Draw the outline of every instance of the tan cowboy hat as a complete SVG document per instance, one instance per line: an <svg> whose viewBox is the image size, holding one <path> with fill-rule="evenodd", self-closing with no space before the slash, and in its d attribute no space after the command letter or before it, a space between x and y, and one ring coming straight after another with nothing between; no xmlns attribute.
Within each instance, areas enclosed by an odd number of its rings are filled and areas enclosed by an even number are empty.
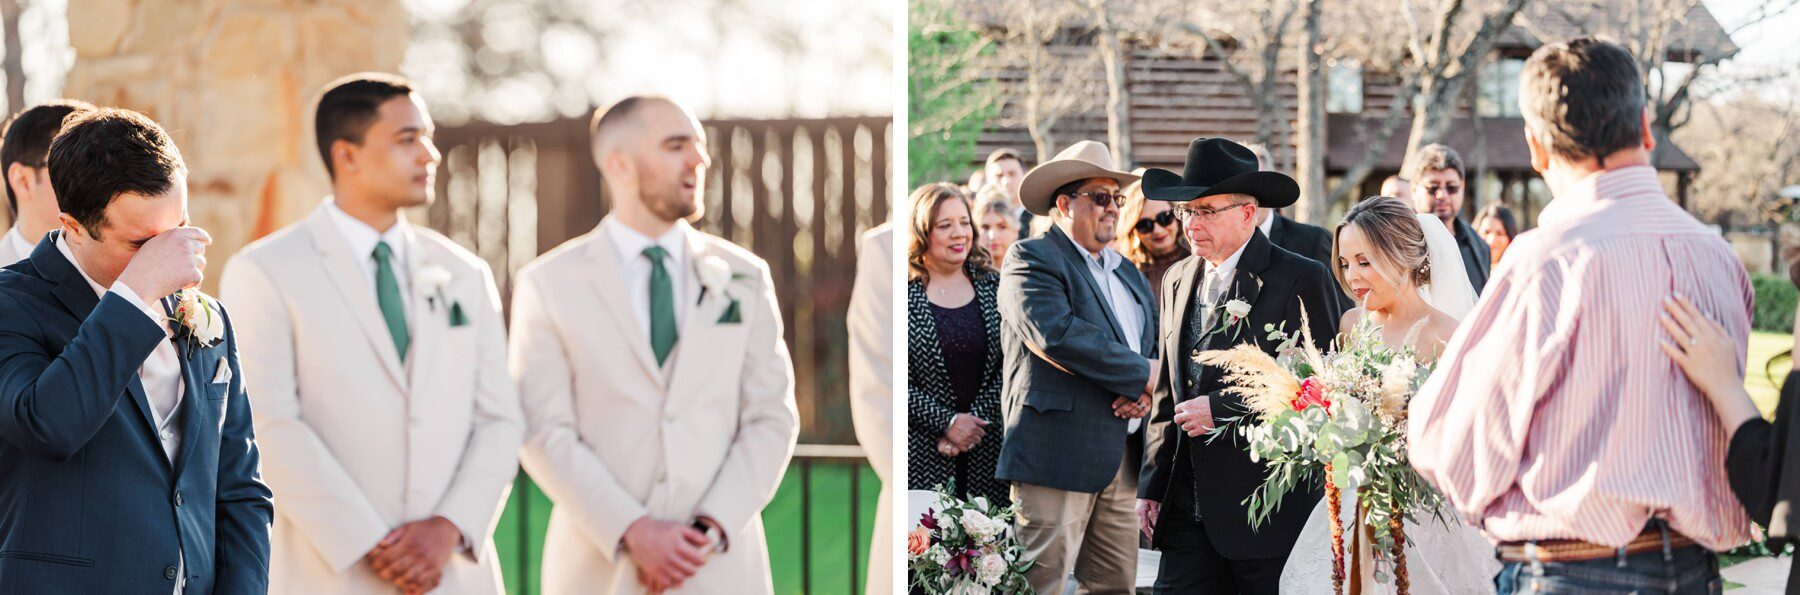
<svg viewBox="0 0 1800 595"><path fill-rule="evenodd" d="M1102 143L1084 140L1076 143L1057 154L1054 158L1031 169L1022 180L1019 193L1020 202L1030 213L1046 217L1055 206L1055 190L1068 183L1091 178L1102 178L1113 179L1123 186L1139 179L1138 175L1117 170L1108 148Z"/></svg>

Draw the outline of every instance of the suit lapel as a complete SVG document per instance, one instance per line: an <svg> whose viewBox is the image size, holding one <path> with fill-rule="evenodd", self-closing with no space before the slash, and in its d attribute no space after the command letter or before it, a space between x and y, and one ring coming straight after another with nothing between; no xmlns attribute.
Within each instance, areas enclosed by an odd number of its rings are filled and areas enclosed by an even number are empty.
<svg viewBox="0 0 1800 595"><path fill-rule="evenodd" d="M667 393L671 399L690 391L682 390L687 383L684 379L701 377L710 362L720 361L719 355L733 349L741 349L741 341L726 344L725 326L718 323L732 298L743 299L742 291L735 282L729 283L736 291L729 297L722 292L702 291L697 271L698 264L709 254L699 232L684 228L684 237L687 244L687 256L684 274L688 297L682 299L684 312Z"/></svg>
<svg viewBox="0 0 1800 595"><path fill-rule="evenodd" d="M441 296L435 291L429 294L418 282L420 271L434 264L438 257L432 245L418 239L416 232L406 233L409 252L408 265L411 288L409 301L411 338L407 368L409 390L405 392L411 399L415 388L421 387L434 367L435 359L441 352L441 343L447 331L451 296L447 285Z"/></svg>
<svg viewBox="0 0 1800 595"><path fill-rule="evenodd" d="M55 282L52 292L76 320L84 322L98 305L100 299L75 265L62 255L55 243L60 241L61 230L50 232L48 241L40 242L31 255L33 266L47 278ZM133 370L126 387L144 423L154 439L156 426L148 400L137 372Z"/></svg>
<svg viewBox="0 0 1800 595"><path fill-rule="evenodd" d="M1254 317L1257 300L1260 294L1261 282L1258 276L1266 269L1272 246L1258 229L1246 245L1233 274L1233 281L1221 296L1215 309L1234 299L1243 301L1252 306L1252 312L1246 316L1245 326L1249 326L1248 319ZM1229 330L1210 335L1204 342L1203 350L1227 349L1248 340L1257 345L1256 338L1261 329L1245 328L1236 330ZM1203 386L1217 376L1219 370L1212 366L1204 366L1199 382ZM1211 322L1215 326L1220 322L1215 320Z"/></svg>
<svg viewBox="0 0 1800 595"><path fill-rule="evenodd" d="M1084 280L1087 287L1099 303L1099 309L1108 321L1115 334L1115 339L1123 344L1127 340L1121 324L1112 310L1110 296L1099 286L1099 280L1094 278L1087 264L1087 259L1075 245L1073 241L1057 227L1052 226L1048 233L1053 235L1052 241L1061 248L1074 270L1074 275Z"/></svg>
<svg viewBox="0 0 1800 595"><path fill-rule="evenodd" d="M1162 345L1168 346L1167 353L1171 354L1163 364L1171 367L1171 387L1179 397L1185 370L1182 360L1191 346L1181 343L1182 330L1188 323L1188 317L1191 312L1190 302L1202 259L1191 256L1176 264L1166 275L1174 277L1171 298L1161 306L1169 315L1162 326Z"/></svg>
<svg viewBox="0 0 1800 595"><path fill-rule="evenodd" d="M626 289L627 285L618 264L617 255L609 235L604 230L604 221L601 230L594 235L590 247L595 273L591 280L595 290L600 298L602 309L614 319L618 329L618 340L637 360L646 374L658 388L667 388L660 366L655 361L642 322L638 320Z"/></svg>
<svg viewBox="0 0 1800 595"><path fill-rule="evenodd" d="M374 288L364 274L357 256L350 254L347 242L321 206L307 223L314 245L321 257L321 264L326 276L353 315L354 323L370 343L393 382L404 391L406 380L394 340L387 328L376 301Z"/></svg>
<svg viewBox="0 0 1800 595"><path fill-rule="evenodd" d="M211 401L206 394L206 389L212 378L212 374L206 374L207 369L217 367L206 363L213 350L200 348L196 345L184 345L189 339L173 339L181 366L185 392L176 409L170 414L183 416L183 440L173 468L176 477L183 473L195 447L201 440L212 436L211 432L206 431L211 416L207 408Z"/></svg>

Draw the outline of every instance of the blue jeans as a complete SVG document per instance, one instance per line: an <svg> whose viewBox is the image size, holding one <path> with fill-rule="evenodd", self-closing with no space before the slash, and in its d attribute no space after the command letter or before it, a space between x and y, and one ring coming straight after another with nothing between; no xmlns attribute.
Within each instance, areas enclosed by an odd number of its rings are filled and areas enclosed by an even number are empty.
<svg viewBox="0 0 1800 595"><path fill-rule="evenodd" d="M1498 595L1529 594L1610 594L1617 593L1682 595L1693 594L1720 594L1723 588L1716 554L1698 546L1689 546L1616 557L1578 562L1506 562L1494 580Z"/></svg>

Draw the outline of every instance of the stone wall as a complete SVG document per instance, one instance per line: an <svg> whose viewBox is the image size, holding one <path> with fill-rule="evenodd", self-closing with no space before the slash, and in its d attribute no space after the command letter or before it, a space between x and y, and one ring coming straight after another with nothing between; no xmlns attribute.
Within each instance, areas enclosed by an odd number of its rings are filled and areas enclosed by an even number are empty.
<svg viewBox="0 0 1800 595"><path fill-rule="evenodd" d="M190 214L195 225L207 229L216 242L209 250L207 290L214 290L227 257L249 242L305 216L330 189L312 134L312 105L323 84L344 74L367 70L397 72L409 39L408 16L398 0L69 0L69 38L77 55L64 88L65 96L144 112L169 130L189 165Z"/></svg>

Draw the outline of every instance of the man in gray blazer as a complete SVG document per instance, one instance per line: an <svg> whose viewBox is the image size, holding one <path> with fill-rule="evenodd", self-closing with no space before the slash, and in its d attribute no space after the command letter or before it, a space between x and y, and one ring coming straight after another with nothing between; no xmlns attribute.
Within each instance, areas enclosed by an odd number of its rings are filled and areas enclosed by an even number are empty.
<svg viewBox="0 0 1800 595"><path fill-rule="evenodd" d="M1043 236L1015 243L1004 263L999 294L1004 362L1004 438L996 477L1013 483L1012 497L1020 506L1018 530L1027 558L1036 561L1026 576L1037 593L1062 594L1071 570L1084 593L1130 593L1136 566L1137 526L1134 509L1138 469L1126 463L1126 443L1148 409L1156 343L1156 307L1146 278L1111 248L1122 186L1138 177L1116 170L1104 144L1084 140L1027 173L1019 195L1026 209L1055 223Z"/></svg>

